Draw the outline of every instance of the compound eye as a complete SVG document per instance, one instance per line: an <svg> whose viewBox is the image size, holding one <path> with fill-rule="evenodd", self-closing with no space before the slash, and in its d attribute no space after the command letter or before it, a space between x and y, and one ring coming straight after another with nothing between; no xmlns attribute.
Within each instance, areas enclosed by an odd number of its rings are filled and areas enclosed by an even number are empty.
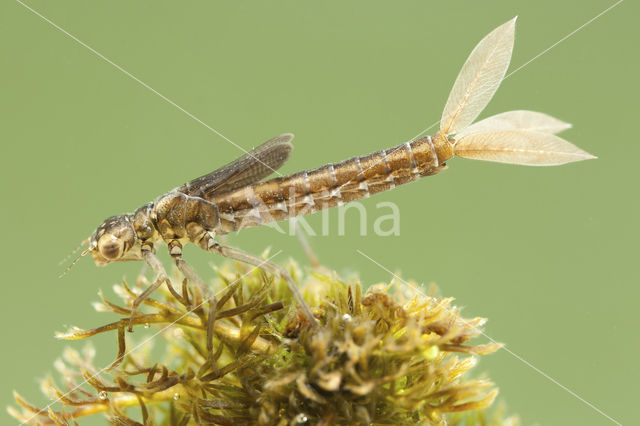
<svg viewBox="0 0 640 426"><path fill-rule="evenodd" d="M111 234L105 234L98 240L98 249L100 253L104 258L112 260L120 257L123 253L124 244L123 244L122 240Z"/></svg>

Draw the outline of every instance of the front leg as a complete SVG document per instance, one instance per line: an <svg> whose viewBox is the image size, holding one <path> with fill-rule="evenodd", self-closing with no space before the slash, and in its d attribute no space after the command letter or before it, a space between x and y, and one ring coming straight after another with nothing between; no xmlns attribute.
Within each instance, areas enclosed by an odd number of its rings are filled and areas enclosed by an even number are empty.
<svg viewBox="0 0 640 426"><path fill-rule="evenodd" d="M164 283L171 287L170 281L162 264L155 254L151 250L147 250L143 250L143 257L146 263L152 270L156 276L155 281L140 294L134 301L132 307L128 330L129 332L133 332L133 320L136 314L137 309L142 302L154 291Z"/></svg>
<svg viewBox="0 0 640 426"><path fill-rule="evenodd" d="M285 280L300 309L301 309L309 322L314 327L318 325L309 307L303 298L296 284L290 275L285 269L278 265L262 258L231 247L221 245L216 242L211 234L207 233L200 241L199 244L202 248L210 252L214 252L223 256L242 262L249 264L275 275L279 276Z"/></svg>

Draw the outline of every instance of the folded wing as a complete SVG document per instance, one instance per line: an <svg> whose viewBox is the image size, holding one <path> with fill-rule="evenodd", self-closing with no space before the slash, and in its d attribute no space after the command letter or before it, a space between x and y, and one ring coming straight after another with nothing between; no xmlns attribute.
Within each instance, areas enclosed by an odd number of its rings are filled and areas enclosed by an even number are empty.
<svg viewBox="0 0 640 426"><path fill-rule="evenodd" d="M287 133L281 135L266 142L241 157L217 170L193 180L176 189L178 191L193 196L209 199L214 196L254 183L273 173L284 164L289 157L293 147L291 143L294 134Z"/></svg>

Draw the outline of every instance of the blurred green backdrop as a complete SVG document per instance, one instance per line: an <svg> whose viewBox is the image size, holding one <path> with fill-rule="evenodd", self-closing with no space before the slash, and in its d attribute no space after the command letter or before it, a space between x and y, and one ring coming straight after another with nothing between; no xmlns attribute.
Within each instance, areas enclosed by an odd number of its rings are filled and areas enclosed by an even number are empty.
<svg viewBox="0 0 640 426"><path fill-rule="evenodd" d="M467 54L486 33L515 15L520 15L511 71L528 64L505 81L483 116L521 107L546 112L575 124L564 136L600 159L556 168L529 168L453 159L447 172L364 201L371 219L378 216L377 202L392 201L401 208L400 236L360 236L357 214L349 212L346 236L337 236L337 212L330 213L331 235L310 238L319 259L342 274L358 271L366 283L390 280L390 274L356 252L361 250L387 268L423 283L436 282L444 295L455 296L467 315L488 316L487 333L522 359L503 350L483 360L479 368L496 381L511 412L519 414L525 424L613 424L589 403L621 423L631 423L638 413L632 393L640 377L637 361L638 237L638 162L640 147L633 134L638 112L638 2L624 1L530 63L532 59L612 5L614 1L383 1L177 2L162 1L52 2L29 0L29 6L247 150L284 131L296 133L295 152L283 171L293 172L377 150L405 141L438 120L448 92ZM99 287L111 295L111 284L137 274L140 264L118 264L100 270L85 258L62 280L58 263L107 216L131 210L191 178L207 172L241 155L239 150L17 2L7 1L0 6L1 77L0 82L1 202L3 297L1 316L3 343L0 403L12 404L12 389L45 406L35 381L53 370L52 362L68 344L54 340L53 333L70 325L93 327L109 319L90 308ZM280 261L293 257L306 264L296 238L260 227L229 238L230 243L257 254L270 245ZM190 247L185 254L201 271L219 260ZM95 339L105 365L114 357L115 335ZM318 229L321 217L315 215L308 222ZM13 423L5 413L0 423Z"/></svg>

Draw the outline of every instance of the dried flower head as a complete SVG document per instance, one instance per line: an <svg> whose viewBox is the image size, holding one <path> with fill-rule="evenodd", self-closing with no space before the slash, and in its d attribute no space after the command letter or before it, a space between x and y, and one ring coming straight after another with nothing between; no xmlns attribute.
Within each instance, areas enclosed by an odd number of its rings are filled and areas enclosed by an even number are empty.
<svg viewBox="0 0 640 426"><path fill-rule="evenodd" d="M63 379L58 384L49 378L42 382L42 391L55 402L43 409L35 407L16 394L16 400L23 410L9 408L9 412L20 421L32 424L69 424L84 416L102 413L115 425L157 424L176 425L207 424L236 425L349 424L514 424L514 419L501 420L501 411L492 421L484 411L496 397L497 391L488 380L468 378L468 373L476 364L476 356L491 353L500 347L496 344L474 345L469 342L479 334L484 318L463 319L451 299L423 295L406 287L391 293L392 285L374 285L364 293L357 279L347 283L323 269L312 270L304 280L295 263L288 266L292 276L299 282L320 326L312 328L292 301L285 282L240 264L226 264L212 285L217 297L206 300L196 287L177 277L155 299L149 298L132 323L155 331L137 344L126 334L132 302L146 284L142 277L132 289L124 282L113 289L125 302L120 306L103 298L94 307L122 318L91 330L73 328L57 337L70 340L83 339L112 330L117 338L118 352L116 360L105 369L94 366L95 351L88 347L81 353L69 348L55 365ZM157 334L165 352L151 351L149 339Z"/></svg>

